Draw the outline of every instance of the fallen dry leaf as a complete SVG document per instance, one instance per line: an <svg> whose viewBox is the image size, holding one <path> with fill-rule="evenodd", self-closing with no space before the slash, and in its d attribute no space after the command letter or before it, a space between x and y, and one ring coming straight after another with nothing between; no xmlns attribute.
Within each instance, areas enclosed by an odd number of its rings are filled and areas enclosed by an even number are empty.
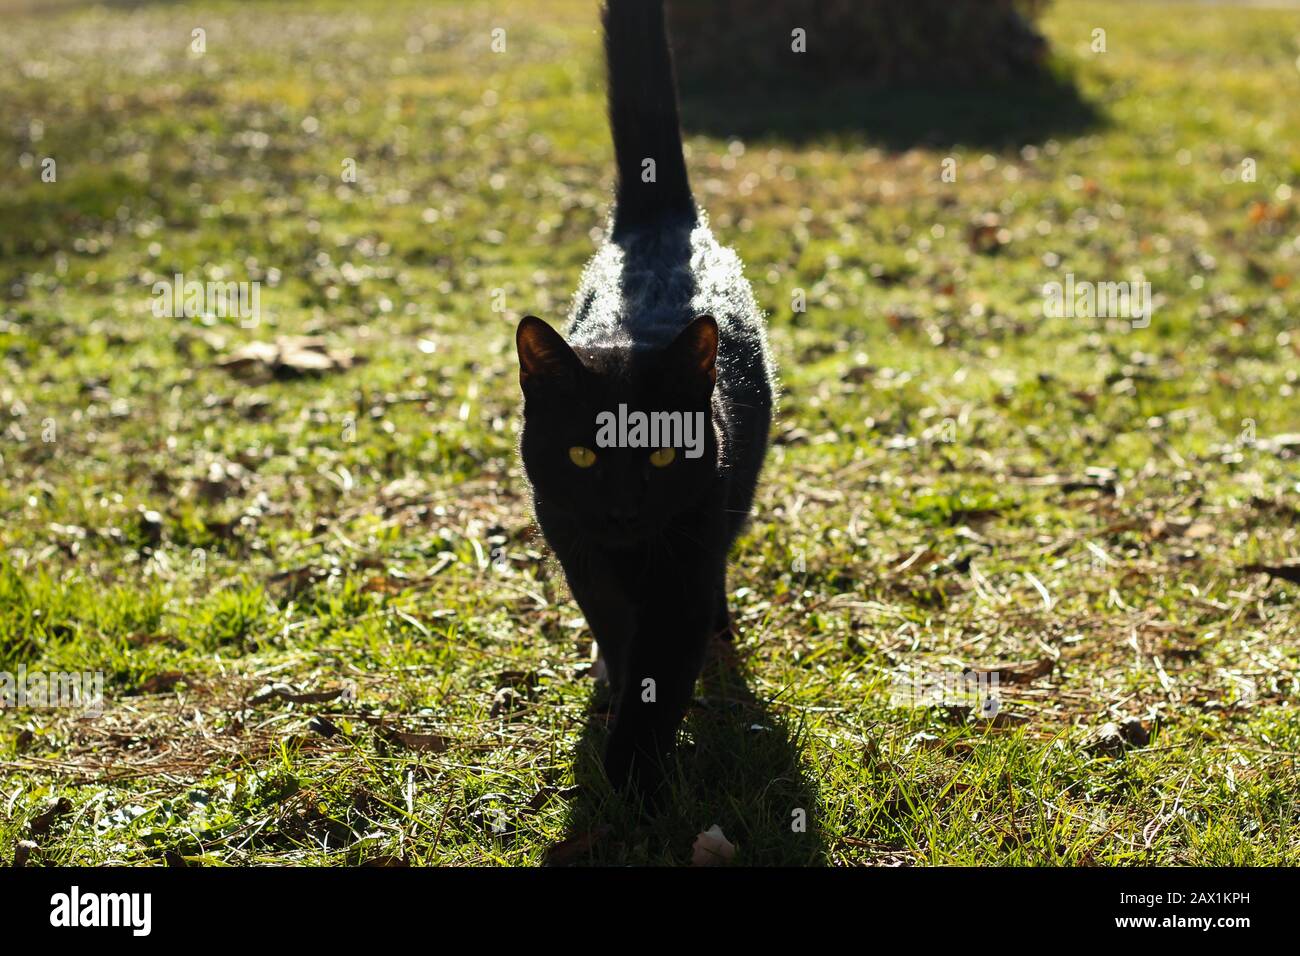
<svg viewBox="0 0 1300 956"><path fill-rule="evenodd" d="M58 819L71 811L72 807L71 801L65 797L61 797L48 803L31 821L29 825L30 836L36 837L45 834Z"/></svg>
<svg viewBox="0 0 1300 956"><path fill-rule="evenodd" d="M390 740L401 744L411 750L439 753L446 751L448 744L447 738L437 734L423 734L398 731L390 731L386 736Z"/></svg>
<svg viewBox="0 0 1300 956"><path fill-rule="evenodd" d="M325 716L317 715L310 720L308 726L311 731L324 737L331 738L339 735L343 732L337 726Z"/></svg>
<svg viewBox="0 0 1300 956"><path fill-rule="evenodd" d="M273 698L278 698L287 702L300 704L309 703L322 703L337 699L345 694L349 688L343 687L323 691L311 692L299 692L286 685L277 684L263 687L249 699L249 704L256 705L265 702Z"/></svg>
<svg viewBox="0 0 1300 956"><path fill-rule="evenodd" d="M969 670L976 674L997 674L999 683L1013 684L1026 683L1051 675L1055 662L1050 658L1045 658L1024 662L1017 662L988 667L974 667Z"/></svg>
<svg viewBox="0 0 1300 956"><path fill-rule="evenodd" d="M18 868L26 866L31 854L38 851L38 847L36 843L28 840L20 840L15 845L13 861L13 867Z"/></svg>
<svg viewBox="0 0 1300 956"><path fill-rule="evenodd" d="M692 848L692 866L716 866L730 862L734 857L737 848L726 837L719 825L716 824L698 834Z"/></svg>
<svg viewBox="0 0 1300 956"><path fill-rule="evenodd" d="M330 349L324 339L319 337L280 336L273 342L250 342L217 361L217 365L235 376L246 379L289 378L347 370L365 361L347 349Z"/></svg>
<svg viewBox="0 0 1300 956"><path fill-rule="evenodd" d="M1141 720L1135 717L1129 717L1118 723L1113 721L1105 723L1092 734L1088 747L1091 752L1111 756L1117 756L1129 747L1142 748L1150 744L1151 728Z"/></svg>
<svg viewBox="0 0 1300 956"><path fill-rule="evenodd" d="M1125 742L1118 725L1114 722L1108 722L1096 730L1088 744L1089 751L1099 754L1114 756L1123 753Z"/></svg>
<svg viewBox="0 0 1300 956"><path fill-rule="evenodd" d="M139 691L143 694L154 694L170 692L179 683L185 681L186 675L178 671L165 671L150 676L140 684Z"/></svg>
<svg viewBox="0 0 1300 956"><path fill-rule="evenodd" d="M544 864L548 866L567 866L588 854L593 846L612 832L612 827L607 824L601 824L594 829L570 837L551 847L545 855Z"/></svg>

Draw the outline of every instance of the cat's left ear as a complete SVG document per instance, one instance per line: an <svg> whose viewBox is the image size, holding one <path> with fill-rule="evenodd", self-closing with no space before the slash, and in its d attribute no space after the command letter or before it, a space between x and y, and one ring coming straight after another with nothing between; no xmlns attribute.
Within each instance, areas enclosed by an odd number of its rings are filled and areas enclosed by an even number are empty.
<svg viewBox="0 0 1300 956"><path fill-rule="evenodd" d="M522 319L516 331L516 343L520 366L520 385L526 389L535 384L549 383L560 385L570 385L577 381L577 373L580 363L576 355L558 332L539 318L529 315Z"/></svg>
<svg viewBox="0 0 1300 956"><path fill-rule="evenodd" d="M701 315L695 319L683 330L669 347L668 352L670 368L696 382L707 383L707 390L711 391L716 382L716 363L718 344L718 329L716 320L710 315Z"/></svg>

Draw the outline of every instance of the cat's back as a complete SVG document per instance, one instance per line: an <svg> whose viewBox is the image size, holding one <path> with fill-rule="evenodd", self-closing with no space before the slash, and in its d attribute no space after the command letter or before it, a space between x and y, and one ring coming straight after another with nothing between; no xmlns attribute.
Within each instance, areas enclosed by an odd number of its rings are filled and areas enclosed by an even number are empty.
<svg viewBox="0 0 1300 956"><path fill-rule="evenodd" d="M698 315L711 314L718 321L723 354L744 340L763 345L762 318L737 253L717 241L702 214L698 218L633 232L615 241L605 240L587 265L574 298L568 337L577 345L665 347Z"/></svg>

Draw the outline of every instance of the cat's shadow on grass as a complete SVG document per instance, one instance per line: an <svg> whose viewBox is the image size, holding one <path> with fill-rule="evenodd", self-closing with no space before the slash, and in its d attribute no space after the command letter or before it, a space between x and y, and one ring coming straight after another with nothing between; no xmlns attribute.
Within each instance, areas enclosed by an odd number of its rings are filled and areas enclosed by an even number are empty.
<svg viewBox="0 0 1300 956"><path fill-rule="evenodd" d="M819 792L802 756L802 728L757 696L749 686L743 661L732 645L716 641L697 688L700 693L687 716L681 746L669 773L669 792L654 815L644 815L639 801L612 793L601 769L600 758L608 733L607 692L593 688L588 715L575 757L575 790L568 804L564 840L549 849L543 862L549 865L645 865L690 863L696 835L717 823L737 851L733 862L743 865L820 865L826 861Z"/></svg>
<svg viewBox="0 0 1300 956"><path fill-rule="evenodd" d="M683 128L688 132L713 136L782 141L795 145L827 139L854 141L892 151L926 148L1008 149L1085 135L1107 125L1103 109L1083 96L1070 74L1056 71L1027 81L1010 81L978 87L956 85L877 87L864 84L844 83L825 88L797 77L787 78L757 97L752 90L728 89L728 84L683 80L680 96Z"/></svg>

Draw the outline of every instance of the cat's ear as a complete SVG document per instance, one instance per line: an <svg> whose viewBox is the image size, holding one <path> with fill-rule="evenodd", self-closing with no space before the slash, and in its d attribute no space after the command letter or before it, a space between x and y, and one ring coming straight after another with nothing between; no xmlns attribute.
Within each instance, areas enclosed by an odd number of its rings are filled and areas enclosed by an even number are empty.
<svg viewBox="0 0 1300 956"><path fill-rule="evenodd" d="M560 334L548 324L537 317L529 315L521 320L516 333L516 344L520 367L520 382L522 387L549 382L557 384L570 384L575 381L580 363L576 355Z"/></svg>
<svg viewBox="0 0 1300 956"><path fill-rule="evenodd" d="M705 385L707 391L711 391L716 381L716 363L718 344L718 329L716 321L711 315L700 315L683 330L669 347L668 356L669 367L674 373L685 377L687 381Z"/></svg>

